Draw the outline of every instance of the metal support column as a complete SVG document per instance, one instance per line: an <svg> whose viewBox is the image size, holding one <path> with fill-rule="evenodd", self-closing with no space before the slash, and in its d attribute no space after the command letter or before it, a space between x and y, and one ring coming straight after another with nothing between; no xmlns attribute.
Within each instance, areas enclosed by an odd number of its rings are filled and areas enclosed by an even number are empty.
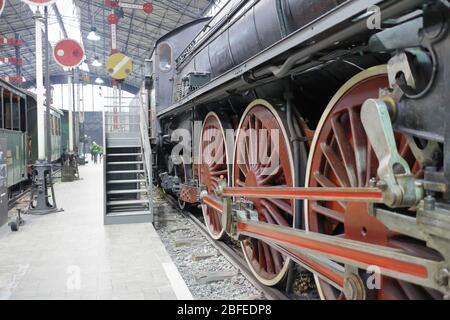
<svg viewBox="0 0 450 320"><path fill-rule="evenodd" d="M75 94L76 95L75 87L76 77L76 70L74 69L72 69L72 119L71 123L72 127L72 144L73 148L71 151L75 152L76 148L76 134L75 132L76 124L75 120L76 120L75 114L76 102Z"/></svg>
<svg viewBox="0 0 450 320"><path fill-rule="evenodd" d="M49 59L50 59L49 54L49 47L48 42L49 44L48 15L48 8L47 5L44 9L45 25L45 67L46 73L45 71L46 99L46 153L47 161L50 165L52 161L52 155L51 134L51 107L52 103L51 98L51 89Z"/></svg>
<svg viewBox="0 0 450 320"><path fill-rule="evenodd" d="M63 159L63 164L61 176L61 182L71 182L80 179L79 175L77 154L75 150L76 146L76 136L74 131L75 125L75 118L74 114L75 108L75 94L76 94L74 86L75 79L74 68L68 74L68 89L69 93L68 100L68 116L69 138L69 148L68 152L64 154Z"/></svg>
<svg viewBox="0 0 450 320"><path fill-rule="evenodd" d="M18 78L18 79L22 80L22 68L20 62L19 64L20 56L20 47L19 45L15 45L15 49L16 67L16 74ZM16 33L15 36L16 42L17 44L20 40L21 41L20 35ZM22 87L22 81L18 81L17 83L19 87Z"/></svg>
<svg viewBox="0 0 450 320"><path fill-rule="evenodd" d="M44 95L42 53L43 55L42 40L42 16L40 12L40 5L35 13L36 51L36 74L37 108L38 159L33 166L32 177L32 184L28 214L42 215L62 211L62 209L58 209L52 180L52 169L51 162L47 162L46 157L46 147L45 120ZM46 65L47 83L49 83L48 58L48 45L47 32L46 35ZM47 109L49 114L49 96L47 92ZM46 19L46 32L48 30L47 21ZM47 12L46 7L44 12Z"/></svg>
<svg viewBox="0 0 450 320"><path fill-rule="evenodd" d="M73 107L73 103L74 99L73 94L73 70L68 73L68 89L69 93L68 102L68 117L69 137L69 152L73 152L74 148L73 141L74 141L73 134L73 112L72 114Z"/></svg>
<svg viewBox="0 0 450 320"><path fill-rule="evenodd" d="M42 16L39 9L34 16L36 25L35 29L36 35L36 83L37 105L37 125L38 147L38 160L45 160L45 124L44 120L45 116L44 103L44 90L43 81L42 48Z"/></svg>

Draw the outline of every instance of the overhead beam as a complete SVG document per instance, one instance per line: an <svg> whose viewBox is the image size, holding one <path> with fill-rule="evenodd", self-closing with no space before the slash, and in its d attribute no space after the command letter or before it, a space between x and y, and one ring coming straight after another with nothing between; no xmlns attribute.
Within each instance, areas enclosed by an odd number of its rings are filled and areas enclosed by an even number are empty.
<svg viewBox="0 0 450 320"><path fill-rule="evenodd" d="M62 17L58 8L57 3L53 4L53 9L56 15L57 20L60 27L63 33L64 37L64 38L68 38L68 34L62 19Z"/></svg>
<svg viewBox="0 0 450 320"><path fill-rule="evenodd" d="M68 82L68 78L67 74L63 73L65 74L55 74L50 77L50 81L52 85L59 84L67 84ZM100 78L105 82L101 85L105 86L112 87L111 78L91 73L83 73L84 76L86 74L92 79ZM121 88L133 94L137 94L138 93L140 89L138 87L131 85L127 83L123 83ZM35 84L34 78L32 81L26 81L23 85L24 88L29 88L33 87ZM96 85L98 84L90 83L89 84Z"/></svg>

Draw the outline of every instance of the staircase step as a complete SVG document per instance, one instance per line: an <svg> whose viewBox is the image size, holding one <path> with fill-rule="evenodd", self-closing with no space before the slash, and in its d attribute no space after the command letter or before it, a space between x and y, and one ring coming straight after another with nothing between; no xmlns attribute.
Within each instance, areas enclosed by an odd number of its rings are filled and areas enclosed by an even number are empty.
<svg viewBox="0 0 450 320"><path fill-rule="evenodd" d="M107 174L119 174L136 173L144 173L144 170L114 170L112 171L107 171Z"/></svg>
<svg viewBox="0 0 450 320"><path fill-rule="evenodd" d="M125 156L141 156L141 153L118 153L116 154L107 154L108 157L112 157Z"/></svg>
<svg viewBox="0 0 450 320"><path fill-rule="evenodd" d="M148 191L145 189L127 189L123 190L112 190L107 192L108 195L115 195L126 194L141 193L145 193Z"/></svg>
<svg viewBox="0 0 450 320"><path fill-rule="evenodd" d="M113 180L107 181L107 184L119 184L134 183L138 183L145 182L145 179L134 179L132 180Z"/></svg>
<svg viewBox="0 0 450 320"><path fill-rule="evenodd" d="M143 164L143 161L124 161L122 162L107 162L108 165L114 165L131 164Z"/></svg>
<svg viewBox="0 0 450 320"><path fill-rule="evenodd" d="M115 212L111 212L107 213L107 216L126 216L141 215L145 215L150 214L150 211L142 210L144 211L133 211Z"/></svg>
<svg viewBox="0 0 450 320"><path fill-rule="evenodd" d="M147 200L126 200L108 201L107 204L108 206L123 205L129 205L144 204L148 204L149 202L148 198Z"/></svg>

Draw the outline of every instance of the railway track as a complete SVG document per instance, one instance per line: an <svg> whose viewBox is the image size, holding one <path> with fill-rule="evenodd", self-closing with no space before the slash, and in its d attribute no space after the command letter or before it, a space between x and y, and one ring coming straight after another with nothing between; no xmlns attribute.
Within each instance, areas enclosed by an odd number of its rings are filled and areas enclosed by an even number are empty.
<svg viewBox="0 0 450 320"><path fill-rule="evenodd" d="M265 298L269 300L281 300L304 299L304 297L289 295L276 288L266 286L260 283L250 270L247 263L238 250L231 247L226 243L221 241L217 241L211 236L203 222L198 219L194 214L186 210L183 210L179 208L177 200L172 196L167 194L163 194L168 203L178 212L183 216L191 221L214 248L232 264L236 268L240 271L243 276L257 289L262 292Z"/></svg>

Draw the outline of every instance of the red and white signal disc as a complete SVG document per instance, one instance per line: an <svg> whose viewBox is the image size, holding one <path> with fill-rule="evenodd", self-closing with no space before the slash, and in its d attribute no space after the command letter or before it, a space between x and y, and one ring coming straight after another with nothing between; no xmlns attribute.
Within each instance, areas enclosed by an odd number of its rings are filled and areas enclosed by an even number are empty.
<svg viewBox="0 0 450 320"><path fill-rule="evenodd" d="M58 0L21 0L24 2L33 5L47 6L52 4L56 2Z"/></svg>
<svg viewBox="0 0 450 320"><path fill-rule="evenodd" d="M83 49L80 44L76 41L71 39L63 39L56 44L53 51L54 58L59 65L66 68L74 68L78 66L83 62L85 54Z"/></svg>

